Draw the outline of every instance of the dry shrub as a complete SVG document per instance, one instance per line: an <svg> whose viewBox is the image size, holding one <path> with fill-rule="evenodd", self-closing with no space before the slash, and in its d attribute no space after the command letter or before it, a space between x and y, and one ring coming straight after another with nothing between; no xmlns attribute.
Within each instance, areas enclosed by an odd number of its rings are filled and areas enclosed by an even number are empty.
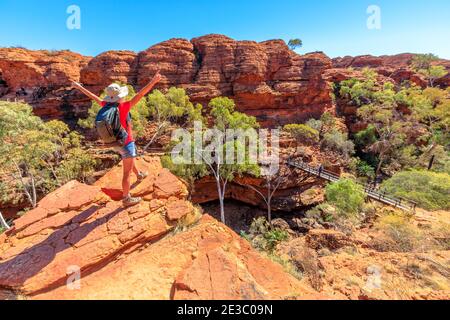
<svg viewBox="0 0 450 320"><path fill-rule="evenodd" d="M431 232L433 235L433 237L441 248L443 249L441 250L450 250L450 223L442 222L441 223L433 228L432 228Z"/></svg>
<svg viewBox="0 0 450 320"><path fill-rule="evenodd" d="M294 264L302 273L307 275L310 283L313 288L318 291L321 291L323 287L321 272L323 268L317 256L316 252L310 249L306 248L301 253L297 255L293 261Z"/></svg>
<svg viewBox="0 0 450 320"><path fill-rule="evenodd" d="M386 252L408 252L423 251L427 245L423 232L418 227L414 225L410 218L401 213L395 212L389 212L378 219L375 224L375 228L381 232L381 236L376 239L372 242L373 247L379 251Z"/></svg>
<svg viewBox="0 0 450 320"><path fill-rule="evenodd" d="M293 265L298 272L307 277L308 280L313 288L319 291L323 288L323 284L322 273L324 268L320 261L316 252L308 247L306 243L304 238L297 238L290 241L279 246L277 253L280 257L287 257L292 265Z"/></svg>
<svg viewBox="0 0 450 320"><path fill-rule="evenodd" d="M280 255L275 253L269 253L265 255L272 261L281 265L284 271L288 273L298 280L302 280L303 276L303 273L297 267L290 259L290 258L284 255Z"/></svg>
<svg viewBox="0 0 450 320"><path fill-rule="evenodd" d="M174 233L184 232L188 230L195 225L200 220L203 215L203 209L199 206L194 206L192 212L186 215L180 219L178 220L177 225L174 231Z"/></svg>

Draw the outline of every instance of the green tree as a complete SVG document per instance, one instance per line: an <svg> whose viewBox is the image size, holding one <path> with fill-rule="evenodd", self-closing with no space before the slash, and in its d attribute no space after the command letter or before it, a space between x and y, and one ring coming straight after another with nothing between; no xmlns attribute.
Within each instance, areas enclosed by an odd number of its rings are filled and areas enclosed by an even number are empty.
<svg viewBox="0 0 450 320"><path fill-rule="evenodd" d="M448 72L445 67L441 66L431 66L430 68L421 70L419 72L425 76L428 80L430 84L431 87L434 87L435 81L447 75L449 73Z"/></svg>
<svg viewBox="0 0 450 320"><path fill-rule="evenodd" d="M393 159L392 155L393 151L397 150L405 141L405 129L407 126L406 122L401 121L402 117L397 108L396 99L396 94L393 83L388 82L379 90L375 85L375 75L371 72L367 72L367 78L363 81L359 80L345 81L341 87L341 93L352 101L359 107L357 113L358 117L369 124L368 129L356 137L359 144L365 140L367 144L363 147L363 151L372 153L378 156L378 164L376 172L377 177L379 175L385 163L388 159Z"/></svg>
<svg viewBox="0 0 450 320"><path fill-rule="evenodd" d="M356 171L357 175L360 177L366 177L372 179L376 178L375 177L375 171L374 167L373 167L365 161L362 160L358 158L354 158L354 163L352 163L353 170Z"/></svg>
<svg viewBox="0 0 450 320"><path fill-rule="evenodd" d="M319 140L322 141L324 134L329 132L334 129L335 129L336 125L336 119L331 113L327 112L324 112L319 120L314 119L310 119L306 124L308 126L318 131L319 133Z"/></svg>
<svg viewBox="0 0 450 320"><path fill-rule="evenodd" d="M414 201L418 203L419 207L429 210L446 210L450 209L450 175L446 173L438 173L421 170L413 170L409 171L403 171L398 173L383 183L382 187L388 192L398 197L403 197Z"/></svg>
<svg viewBox="0 0 450 320"><path fill-rule="evenodd" d="M289 124L283 127L284 131L288 132L295 139L300 143L314 144L315 143L319 142L319 131L316 130L307 125L301 124Z"/></svg>
<svg viewBox="0 0 450 320"><path fill-rule="evenodd" d="M412 66L416 71L420 70L427 69L431 66L432 63L440 59L439 58L439 57L431 53L427 54L418 54L413 57L412 62Z"/></svg>
<svg viewBox="0 0 450 320"><path fill-rule="evenodd" d="M345 80L340 83L340 87L339 94L341 98L349 100L351 105L355 105L359 107L373 102L375 93L377 88L377 75L376 71L367 68L363 69L363 74L365 79L363 81L353 78Z"/></svg>
<svg viewBox="0 0 450 320"><path fill-rule="evenodd" d="M303 45L303 43L301 39L297 38L295 39L293 39L289 40L288 45L289 46L291 50L295 50L302 47Z"/></svg>
<svg viewBox="0 0 450 320"><path fill-rule="evenodd" d="M164 161L165 165L175 173L181 174L187 180L192 181L196 178L208 174L213 176L216 182L217 191L220 204L221 218L222 222L226 223L225 214L224 203L227 185L231 181L237 176L241 176L247 174L258 176L260 172L258 164L252 160L249 148L246 148L246 142L241 140L238 135L225 134L230 130L238 130L234 132L244 132L247 130L256 134L255 128L259 126L255 118L236 111L234 101L228 98L220 97L211 100L209 104L212 128L202 134L202 141L211 144L205 148L200 150L195 147L196 143L195 136L189 135L187 143L189 146L190 154L189 161L184 162L175 160L184 156L172 153L170 158L166 157ZM196 162L196 158L200 158L200 163Z"/></svg>
<svg viewBox="0 0 450 320"><path fill-rule="evenodd" d="M3 143L0 147L0 153L4 156L0 158L1 185L8 186L8 194L2 194L1 203L20 203L27 201L34 209L40 195L44 195L72 179L83 179L92 173L95 161L89 157L81 147L82 137L77 133L70 131L67 125L59 121L44 122L38 117L33 115L32 109L29 105L18 103L0 102L0 137ZM65 163L69 161L73 163L80 161L81 158L84 163L83 167L64 167Z"/></svg>
<svg viewBox="0 0 450 320"><path fill-rule="evenodd" d="M403 86L399 88L390 83L386 83L382 86L376 82L373 74L367 74L365 80L351 79L340 83L340 93L354 105L358 107L358 119L368 124L367 128L355 134L355 140L361 157L372 165L377 163L377 176L381 170L388 174L392 174L406 168L427 167L436 162L440 171L445 170L448 156L442 150L447 150L450 143L449 127L450 121L450 98L449 91L431 87L424 89L414 85ZM417 68L430 69L435 58L433 55L420 56L415 64ZM375 162L368 154L376 156ZM429 163L424 163L427 158Z"/></svg>
<svg viewBox="0 0 450 320"><path fill-rule="evenodd" d="M347 160L353 155L355 151L354 147L354 143L348 139L348 134L340 131L334 128L332 131L325 134L322 142L322 146L326 149L336 152L342 156Z"/></svg>
<svg viewBox="0 0 450 320"><path fill-rule="evenodd" d="M182 142L181 140L177 141L174 141L166 148L169 153L161 157L162 166L167 169L171 171L176 176L183 179L187 184L189 191L189 196L191 196L194 190L195 184L196 181L210 174L209 168L206 163L202 162L197 163L194 161L187 163L183 163L183 155L175 154L171 152L175 145ZM191 153L191 159L195 152L195 141L191 139L190 143Z"/></svg>
<svg viewBox="0 0 450 320"><path fill-rule="evenodd" d="M374 125L370 124L369 124L367 128L356 133L355 136L355 142L358 146L363 148L369 145L370 145L374 144L377 140L377 131Z"/></svg>
<svg viewBox="0 0 450 320"><path fill-rule="evenodd" d="M149 148L160 135L164 133L171 123L175 123L181 119L184 127L189 127L196 121L204 121L202 114L202 105L198 104L194 105L190 100L184 89L180 88L171 87L165 94L158 90L153 91L148 97L147 101L151 118L157 125L157 129L153 136L145 147L144 151Z"/></svg>
<svg viewBox="0 0 450 320"><path fill-rule="evenodd" d="M249 148L246 148L245 141L243 142L237 139L233 140L228 140L226 136L222 135L217 142L223 145L223 155L219 152L215 154L213 161L205 161L214 177L215 177L219 198L221 213L221 219L224 224L225 220L224 200L228 183L233 180L237 176L241 176L244 174L250 174L259 177L260 171L258 164L252 162ZM249 130L255 132L253 139L256 139L256 131L253 130L259 127L255 117L248 116L245 114L235 111L235 104L233 100L223 97L219 97L211 100L209 104L213 121L213 128L223 133L231 129L244 131ZM234 161L229 161L223 156L231 150L234 157ZM242 162L238 160L239 155L243 155Z"/></svg>
<svg viewBox="0 0 450 320"><path fill-rule="evenodd" d="M362 187L351 179L344 178L334 183L328 184L326 187L326 198L327 202L335 207L341 215L346 216L355 216L361 209L364 203L365 199L364 191Z"/></svg>
<svg viewBox="0 0 450 320"><path fill-rule="evenodd" d="M424 158L432 158L444 163L448 157L441 151L444 146L448 146L450 142L449 126L450 122L450 96L448 91L437 88L429 88L423 89L416 86L408 88L404 88L397 93L396 98L397 104L408 107L411 111L411 122L418 122L414 131L417 132L421 125L427 129L419 138L420 142L420 146L412 150L419 162L423 163ZM428 167L428 163L423 166ZM410 144L409 148L413 147Z"/></svg>
<svg viewBox="0 0 450 320"><path fill-rule="evenodd" d="M412 66L415 71L420 73L426 77L429 81L431 87L434 87L434 82L438 79L443 77L448 74L445 67L432 64L440 59L437 55L431 54L419 54L414 57L412 61Z"/></svg>

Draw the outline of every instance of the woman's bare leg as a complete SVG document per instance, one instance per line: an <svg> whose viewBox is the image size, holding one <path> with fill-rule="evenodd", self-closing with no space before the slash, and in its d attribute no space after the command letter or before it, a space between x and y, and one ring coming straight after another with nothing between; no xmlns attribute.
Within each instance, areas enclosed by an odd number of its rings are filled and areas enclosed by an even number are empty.
<svg viewBox="0 0 450 320"><path fill-rule="evenodd" d="M135 162L134 160L133 171L136 176L138 176L140 172L137 167Z"/></svg>
<svg viewBox="0 0 450 320"><path fill-rule="evenodd" d="M131 181L131 174L135 167L134 158L128 158L123 160L123 178L122 182L123 192L123 197L125 198L129 196L130 195Z"/></svg>

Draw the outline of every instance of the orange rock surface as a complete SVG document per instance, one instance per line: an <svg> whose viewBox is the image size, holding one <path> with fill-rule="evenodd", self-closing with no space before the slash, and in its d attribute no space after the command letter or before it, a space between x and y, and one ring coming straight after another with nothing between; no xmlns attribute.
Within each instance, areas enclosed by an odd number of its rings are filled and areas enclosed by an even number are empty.
<svg viewBox="0 0 450 320"><path fill-rule="evenodd" d="M172 234L157 242L132 251L125 252L105 267L82 276L80 290L70 290L64 285L50 292L36 295L34 299L198 299L279 299L289 297L296 297L306 299L321 299L325 298L283 271L282 267L264 258L257 253L242 239L229 229L206 214L194 228L182 233Z"/></svg>
<svg viewBox="0 0 450 320"><path fill-rule="evenodd" d="M283 271L281 266L263 257L251 248L247 242L221 223L206 215L197 224L186 231L181 231L195 221L198 211L186 200L187 192L185 185L168 171L162 168L158 158L143 158L138 161L138 167L149 172L149 176L140 184L134 183L133 194L144 197L144 201L135 207L124 208L119 200L122 168L118 166L108 173L92 187L73 181L45 197L36 208L17 220L13 229L0 236L0 297L7 298L23 297L28 299L279 299L286 298L313 299L326 298ZM81 282L73 282L73 272L79 272Z"/></svg>
<svg viewBox="0 0 450 320"><path fill-rule="evenodd" d="M278 252L281 256L288 257L303 273L302 283L310 285L320 292L336 299L369 300L450 300L450 284L449 271L450 251L447 246L436 246L437 241L448 241L448 211L428 212L419 209L415 216L411 218L411 223L418 226L417 232L425 233L419 247L401 251L399 247L388 245L384 234L375 228L371 227L355 230L352 234L347 235L335 230L310 230L305 236L293 239L279 246ZM402 235L403 241L407 241L406 235Z"/></svg>
<svg viewBox="0 0 450 320"><path fill-rule="evenodd" d="M70 95L70 91L71 81L80 81L80 70L86 66L91 57L86 57L79 54L68 51L48 51L46 50L34 51L21 48L0 48L0 99L5 100L22 100L32 105L36 114L42 116L53 118L64 118L73 115L73 109L77 109L83 103L79 96ZM67 114L64 105L71 105L70 111Z"/></svg>
<svg viewBox="0 0 450 320"><path fill-rule="evenodd" d="M134 188L133 193L150 198L137 206L125 209L120 201L112 198L120 193L118 181L121 181L121 167L115 168L94 186L89 186L73 181L45 197L36 208L17 220L14 227L0 243L0 287L14 290L26 295L32 295L42 291L47 291L66 281L68 267L77 266L83 272L97 268L132 247L156 241L175 227L178 219L193 213L194 207L184 199L187 193L185 186L174 177L167 174L156 158L147 158L139 161L138 166L149 170L150 176ZM153 185L164 185L168 180L174 185L169 198L150 199L154 190ZM177 213L168 219L168 208Z"/></svg>

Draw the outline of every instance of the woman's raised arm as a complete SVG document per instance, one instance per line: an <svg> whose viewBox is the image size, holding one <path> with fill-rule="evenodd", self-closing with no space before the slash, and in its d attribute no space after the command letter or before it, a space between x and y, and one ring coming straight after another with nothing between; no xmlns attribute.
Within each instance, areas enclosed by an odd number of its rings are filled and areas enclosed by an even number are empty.
<svg viewBox="0 0 450 320"><path fill-rule="evenodd" d="M145 97L161 79L161 76L159 72L156 73L156 74L150 82L150 83L145 86L137 95L130 100L131 107L135 106L143 97Z"/></svg>
<svg viewBox="0 0 450 320"><path fill-rule="evenodd" d="M91 92L87 89L83 87L80 83L73 81L72 82L73 86L78 89L87 96L91 99L95 101L99 104L103 103L102 102L101 98Z"/></svg>

